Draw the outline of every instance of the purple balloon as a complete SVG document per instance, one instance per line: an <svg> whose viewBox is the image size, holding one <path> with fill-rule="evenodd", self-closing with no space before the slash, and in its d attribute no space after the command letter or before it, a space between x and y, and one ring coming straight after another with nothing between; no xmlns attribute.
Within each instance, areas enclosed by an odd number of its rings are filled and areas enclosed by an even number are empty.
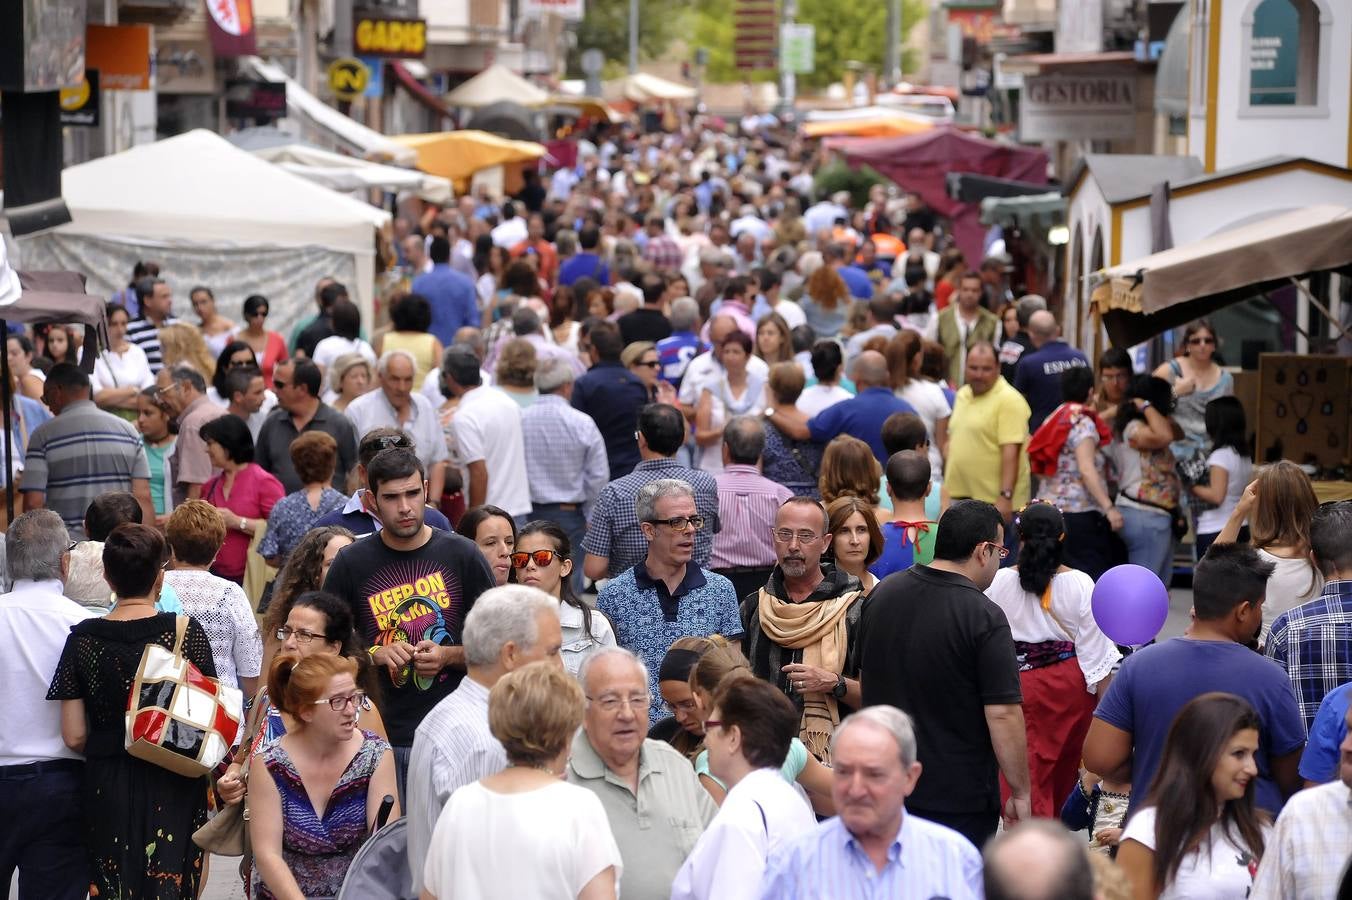
<svg viewBox="0 0 1352 900"><path fill-rule="evenodd" d="M1095 621L1106 635L1118 645L1141 645L1155 638L1166 621L1169 608L1169 596L1167 588L1153 571L1139 565L1125 564L1109 569L1097 582L1092 593L1092 610Z"/></svg>

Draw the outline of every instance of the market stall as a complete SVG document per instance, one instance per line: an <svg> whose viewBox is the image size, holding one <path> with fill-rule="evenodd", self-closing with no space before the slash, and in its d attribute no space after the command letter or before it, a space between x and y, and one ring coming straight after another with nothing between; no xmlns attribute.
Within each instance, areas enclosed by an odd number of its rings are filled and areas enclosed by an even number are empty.
<svg viewBox="0 0 1352 900"><path fill-rule="evenodd" d="M19 239L20 261L26 270L67 270L85 273L92 293L108 295L124 286L136 260L156 259L176 297L176 312L186 314L188 291L197 284L209 285L222 300L222 313L238 317L238 303L251 294L261 294L273 301L268 327L286 333L295 321L313 309L313 285L320 277L333 276L346 284L368 323L372 321L376 267L375 249L378 230L389 224L390 213L337 193L244 151L209 131L197 130L67 168L63 173L63 193L74 221L61 227Z"/></svg>
<svg viewBox="0 0 1352 900"><path fill-rule="evenodd" d="M396 193L407 191L429 202L446 205L453 200L454 193L449 179L415 170L376 163L298 143L254 149L254 155L308 180L340 192L353 192L371 189Z"/></svg>
<svg viewBox="0 0 1352 900"><path fill-rule="evenodd" d="M471 180L476 174L497 167L503 167L503 187L510 194L520 190L522 167L534 164L546 155L546 147L535 142L512 140L485 132L470 130L458 130L445 132L396 136L393 140L415 151L418 170L449 179L460 192L468 191Z"/></svg>

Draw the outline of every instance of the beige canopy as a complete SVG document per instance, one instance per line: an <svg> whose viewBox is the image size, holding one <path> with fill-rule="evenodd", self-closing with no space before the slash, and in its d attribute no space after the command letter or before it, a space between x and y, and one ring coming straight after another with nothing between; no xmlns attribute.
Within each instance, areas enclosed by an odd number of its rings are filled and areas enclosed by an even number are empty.
<svg viewBox="0 0 1352 900"><path fill-rule="evenodd" d="M494 63L474 77L458 86L443 98L447 106L456 107L476 108L500 102L508 101L528 107L540 107L550 102L551 94L498 63Z"/></svg>
<svg viewBox="0 0 1352 900"><path fill-rule="evenodd" d="M1104 318L1104 324L1116 345L1130 345L1233 303L1258 295L1275 286L1316 273L1352 266L1352 209L1331 204L1293 210L1101 271L1092 295L1092 305Z"/></svg>

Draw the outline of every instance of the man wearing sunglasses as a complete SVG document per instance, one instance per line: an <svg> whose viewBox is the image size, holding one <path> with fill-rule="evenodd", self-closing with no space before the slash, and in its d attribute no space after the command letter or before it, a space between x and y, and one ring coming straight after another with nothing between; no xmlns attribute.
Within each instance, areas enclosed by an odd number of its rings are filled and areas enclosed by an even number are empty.
<svg viewBox="0 0 1352 900"><path fill-rule="evenodd" d="M732 641L740 640L743 631L735 593L729 580L702 568L693 561L696 534L708 524L697 510L692 489L686 482L668 478L650 482L639 491L635 506L642 533L648 544L647 557L612 579L598 595L597 608L612 620L619 645L636 653L648 669L650 693L660 695L657 680L663 658L673 641L681 637L720 634ZM658 706L648 709L649 726L661 718Z"/></svg>
<svg viewBox="0 0 1352 900"><path fill-rule="evenodd" d="M955 502L940 519L931 564L913 566L882 581L863 604L859 660L863 706L893 705L912 716L917 725L918 755L924 773L907 803L907 812L947 826L965 835L979 849L995 833L1001 812L1001 787L997 775L1003 775L1011 794L1002 811L1006 827L1030 817L1030 782L1020 680L1013 639L1005 616L985 595L1005 554L1002 516L992 504L974 499Z"/></svg>

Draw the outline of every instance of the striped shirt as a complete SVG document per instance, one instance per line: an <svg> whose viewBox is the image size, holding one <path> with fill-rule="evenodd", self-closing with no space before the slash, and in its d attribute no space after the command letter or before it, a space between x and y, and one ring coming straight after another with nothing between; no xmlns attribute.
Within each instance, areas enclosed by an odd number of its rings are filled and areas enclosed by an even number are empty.
<svg viewBox="0 0 1352 900"><path fill-rule="evenodd" d="M501 771L508 765L505 751L489 730L488 719L489 689L466 676L454 691L438 703L426 716L416 730L408 768L407 784L408 856L415 893L421 890L424 868L436 823L451 794L460 787Z"/></svg>
<svg viewBox="0 0 1352 900"><path fill-rule="evenodd" d="M887 850L887 860L880 872L837 816L821 823L811 832L783 846L772 856L761 896L762 900L926 900L937 897L978 900L984 896L981 857L973 845L962 835L946 827L904 812L900 829Z"/></svg>
<svg viewBox="0 0 1352 900"><path fill-rule="evenodd" d="M794 494L790 489L763 476L755 465L730 464L715 476L718 487L719 512L722 529L714 538L710 567L715 570L742 567L768 567L778 563L772 533L779 507Z"/></svg>
<svg viewBox="0 0 1352 900"><path fill-rule="evenodd" d="M1339 885L1352 840L1352 791L1341 781L1336 781L1298 792L1286 804L1276 823L1275 832L1268 841L1250 896L1254 900L1301 900L1338 897Z"/></svg>
<svg viewBox="0 0 1352 900"><path fill-rule="evenodd" d="M549 504L589 504L595 501L608 481L609 468L604 439L592 417L571 407L567 400L556 394L541 394L530 407L522 411L521 420L527 473L532 505L539 506Z"/></svg>
<svg viewBox="0 0 1352 900"><path fill-rule="evenodd" d="M162 349L159 336L159 329L168 325L177 324L179 320L170 315L159 326L147 319L138 319L130 322L127 327L126 338L144 352L152 374L157 374L163 366ZM205 376L209 373L201 373Z"/></svg>
<svg viewBox="0 0 1352 900"><path fill-rule="evenodd" d="M1352 678L1352 580L1334 580L1326 583L1319 597L1278 615L1274 623L1264 652L1285 669L1292 683L1308 733L1324 695Z"/></svg>
<svg viewBox="0 0 1352 900"><path fill-rule="evenodd" d="M30 438L21 488L25 492L45 493L45 506L61 515L74 541L85 539L83 524L87 508L97 496L112 492L131 492L133 479L149 480L148 462L139 434L131 423L97 408L91 400L80 400L66 406L58 416L38 427Z"/></svg>

